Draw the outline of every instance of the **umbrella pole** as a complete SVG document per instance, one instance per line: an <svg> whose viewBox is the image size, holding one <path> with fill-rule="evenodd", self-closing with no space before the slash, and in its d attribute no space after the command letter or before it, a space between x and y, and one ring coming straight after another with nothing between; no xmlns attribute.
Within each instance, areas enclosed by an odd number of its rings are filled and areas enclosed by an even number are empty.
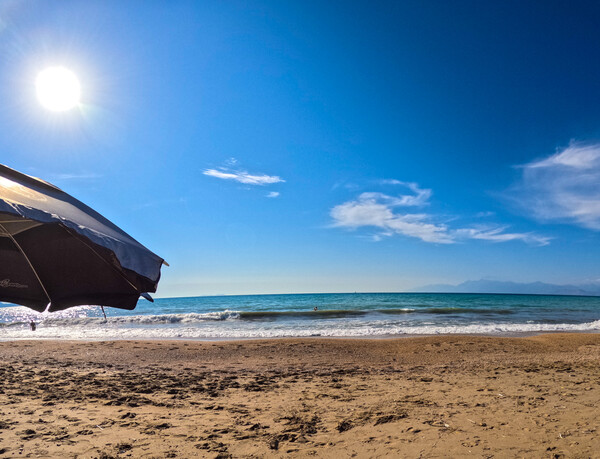
<svg viewBox="0 0 600 459"><path fill-rule="evenodd" d="M104 316L105 320L107 320L107 317L103 306L102 305L100 306Z"/></svg>

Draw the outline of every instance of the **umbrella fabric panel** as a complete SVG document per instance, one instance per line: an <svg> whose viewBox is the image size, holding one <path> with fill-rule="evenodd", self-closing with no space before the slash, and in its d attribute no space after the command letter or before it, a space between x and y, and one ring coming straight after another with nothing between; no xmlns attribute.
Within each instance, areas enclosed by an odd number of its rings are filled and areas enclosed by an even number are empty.
<svg viewBox="0 0 600 459"><path fill-rule="evenodd" d="M84 238L73 234L66 228L59 224L38 226L14 236L34 267L51 300L50 311L55 311L78 305L101 305L134 310L140 292L137 285L145 282L134 279L133 283L121 269L119 262L111 251L101 246L94 245Z"/></svg>
<svg viewBox="0 0 600 459"><path fill-rule="evenodd" d="M86 237L96 244L107 248L114 252L119 260L122 267L138 273L154 282L154 289L147 291L155 291L160 275L160 269L163 259L150 251L122 230L95 211L58 188L41 180L20 173L0 164L0 211L9 214L44 223L60 223Z"/></svg>
<svg viewBox="0 0 600 459"><path fill-rule="evenodd" d="M45 311L49 301L34 272L29 264L23 254L9 237L0 233L0 259L3 261L0 264L0 301L25 305L39 312Z"/></svg>

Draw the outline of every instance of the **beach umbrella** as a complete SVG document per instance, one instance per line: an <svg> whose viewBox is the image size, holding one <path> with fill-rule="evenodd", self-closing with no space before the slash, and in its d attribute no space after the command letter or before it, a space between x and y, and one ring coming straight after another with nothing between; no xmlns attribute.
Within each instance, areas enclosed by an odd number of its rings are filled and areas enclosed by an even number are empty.
<svg viewBox="0 0 600 459"><path fill-rule="evenodd" d="M40 312L61 310L78 305L98 305L133 310L140 296L150 299L149 292L155 292L160 276L160 269L164 260L146 248L104 217L57 187L40 179L23 174L0 164L0 301L23 305Z"/></svg>

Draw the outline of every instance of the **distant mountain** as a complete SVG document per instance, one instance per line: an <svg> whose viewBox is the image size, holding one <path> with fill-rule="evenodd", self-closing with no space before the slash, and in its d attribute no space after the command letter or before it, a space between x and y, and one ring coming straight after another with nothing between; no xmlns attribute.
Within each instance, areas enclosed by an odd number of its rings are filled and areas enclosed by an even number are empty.
<svg viewBox="0 0 600 459"><path fill-rule="evenodd" d="M474 281L470 280L457 285L443 284L428 285L413 290L416 292L465 293L499 293L522 294L538 294L561 295L583 295L600 296L600 283L580 285L559 285L540 282L528 283L519 283L515 282L486 280L483 279Z"/></svg>

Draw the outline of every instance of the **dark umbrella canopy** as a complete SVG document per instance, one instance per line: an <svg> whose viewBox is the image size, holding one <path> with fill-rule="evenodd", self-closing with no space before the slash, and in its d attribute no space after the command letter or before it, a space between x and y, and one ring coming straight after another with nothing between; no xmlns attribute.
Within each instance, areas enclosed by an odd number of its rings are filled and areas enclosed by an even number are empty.
<svg viewBox="0 0 600 459"><path fill-rule="evenodd" d="M160 269L164 261L98 213L58 188L44 181L18 172L0 164L0 301L4 301L24 305L42 313L50 303L49 311L55 311L78 305L100 305L133 310L140 295L147 296L147 292L155 292L160 278Z"/></svg>

